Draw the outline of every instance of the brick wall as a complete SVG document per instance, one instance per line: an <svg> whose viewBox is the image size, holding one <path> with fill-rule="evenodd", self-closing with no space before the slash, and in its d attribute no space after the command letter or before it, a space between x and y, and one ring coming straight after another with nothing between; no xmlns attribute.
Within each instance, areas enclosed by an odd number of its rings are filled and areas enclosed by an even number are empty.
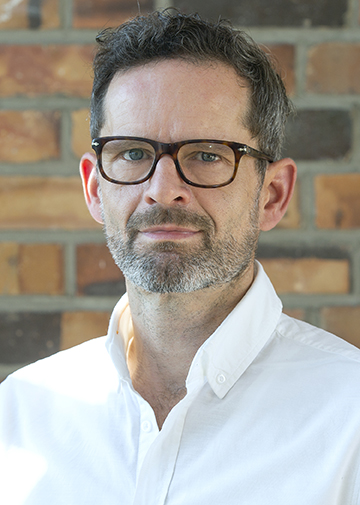
<svg viewBox="0 0 360 505"><path fill-rule="evenodd" d="M94 38L99 28L120 23L137 12L137 0L18 0L0 0L0 335L0 379L21 365L104 333L111 310L124 288L123 279L106 249L101 228L91 219L84 204L78 172L78 158L89 146L88 119L88 99L91 87L91 62ZM287 87L299 112L288 128L288 138L284 154L294 157L298 163L299 179L295 196L287 214L278 228L262 236L258 254L282 298L287 312L330 330L360 346L360 57L359 0L272 0L153 0L139 0L143 12L172 5L186 12L196 10L207 18L217 19L219 15L231 19L236 26L243 27L276 57Z"/></svg>

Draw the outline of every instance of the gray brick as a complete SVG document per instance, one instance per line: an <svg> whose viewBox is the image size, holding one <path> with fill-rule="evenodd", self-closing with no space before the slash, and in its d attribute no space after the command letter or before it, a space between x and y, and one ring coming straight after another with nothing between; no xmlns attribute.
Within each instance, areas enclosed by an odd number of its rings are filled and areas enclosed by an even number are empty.
<svg viewBox="0 0 360 505"><path fill-rule="evenodd" d="M328 245L325 247L314 246L309 246L299 243L291 246L267 244L259 244L256 256L259 261L262 259L277 258L291 258L295 259L308 258L331 259L350 259L350 255L348 249L345 247L340 247L333 245Z"/></svg>
<svg viewBox="0 0 360 505"><path fill-rule="evenodd" d="M112 296L120 298L126 291L125 283L124 279L119 281L97 282L91 283L83 287L81 294L88 296L105 296L107 297Z"/></svg>
<svg viewBox="0 0 360 505"><path fill-rule="evenodd" d="M50 355L58 351L60 347L60 313L6 313L0 315L0 363L7 364L28 363Z"/></svg>
<svg viewBox="0 0 360 505"><path fill-rule="evenodd" d="M348 155L351 149L352 123L349 112L342 110L304 110L298 112L296 116L290 121L287 126L285 148L283 154L298 160L343 159Z"/></svg>
<svg viewBox="0 0 360 505"><path fill-rule="evenodd" d="M183 12L191 13L196 12L207 19L216 20L221 16L222 18L229 19L235 24L243 26L301 26L305 25L322 26L340 26L344 25L344 18L347 7L347 0L303 0L299 2L295 0L254 0L224 0L220 2L217 0L208 0L205 2L202 0L174 0L174 6Z"/></svg>

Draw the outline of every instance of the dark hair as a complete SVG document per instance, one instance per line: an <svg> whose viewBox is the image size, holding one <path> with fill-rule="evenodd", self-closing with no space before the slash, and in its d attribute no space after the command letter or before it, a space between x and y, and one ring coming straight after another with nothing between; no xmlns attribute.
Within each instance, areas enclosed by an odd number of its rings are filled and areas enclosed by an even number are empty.
<svg viewBox="0 0 360 505"><path fill-rule="evenodd" d="M94 80L91 104L91 134L93 138L98 136L104 123L103 103L110 83L116 73L157 60L182 59L197 63L206 62L222 62L234 68L239 76L247 81L251 92L249 108L246 118L246 126L257 141L259 149L275 159L280 157L281 148L287 116L292 112L292 105L288 98L282 81L268 57L248 35L241 31L233 29L229 22L221 20L216 23L210 23L200 18L197 14L185 15L173 10L166 10L134 18L114 29L110 28L104 30L97 35L98 50L94 60ZM261 161L261 172L266 164Z"/></svg>

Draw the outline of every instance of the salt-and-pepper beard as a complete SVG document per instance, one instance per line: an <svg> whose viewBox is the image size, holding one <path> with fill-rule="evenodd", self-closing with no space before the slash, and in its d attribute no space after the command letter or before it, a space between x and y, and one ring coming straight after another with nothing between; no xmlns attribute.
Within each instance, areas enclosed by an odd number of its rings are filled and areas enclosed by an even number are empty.
<svg viewBox="0 0 360 505"><path fill-rule="evenodd" d="M230 235L225 238L217 239L215 235L215 226L210 217L203 216L178 208L171 208L165 209L156 205L145 213L131 215L127 223L125 234L119 230L110 234L109 229L114 229L114 221L110 227L102 208L104 228L108 246L115 262L122 271L125 278L149 292L162 293L186 293L212 286L226 283L240 277L254 260L259 235L258 220L258 197L250 213L248 227L240 242ZM166 241L155 243L151 245L139 245L135 243L140 229L144 229L169 223L202 231L202 239L200 244L190 247L185 243Z"/></svg>

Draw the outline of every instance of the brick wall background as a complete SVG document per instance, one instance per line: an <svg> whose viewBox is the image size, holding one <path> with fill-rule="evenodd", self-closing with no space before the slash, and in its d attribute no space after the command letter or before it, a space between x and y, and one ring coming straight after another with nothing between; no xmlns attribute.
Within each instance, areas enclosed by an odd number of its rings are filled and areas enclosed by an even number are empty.
<svg viewBox="0 0 360 505"><path fill-rule="evenodd" d="M21 365L106 332L109 313L124 289L123 279L106 249L101 228L91 219L84 204L78 171L78 159L89 147L88 102L91 86L91 63L95 35L101 27L118 24L137 12L139 3L142 12L173 5L183 11L197 11L205 17L216 19L219 15L231 19L236 26L245 29L275 56L298 112L288 127L288 138L284 154L292 156L298 163L299 177L295 197L283 222L274 231L262 235L258 254L282 298L287 312L327 329L360 346L360 15L359 0L210 0L0 0L0 334L0 379Z"/></svg>

